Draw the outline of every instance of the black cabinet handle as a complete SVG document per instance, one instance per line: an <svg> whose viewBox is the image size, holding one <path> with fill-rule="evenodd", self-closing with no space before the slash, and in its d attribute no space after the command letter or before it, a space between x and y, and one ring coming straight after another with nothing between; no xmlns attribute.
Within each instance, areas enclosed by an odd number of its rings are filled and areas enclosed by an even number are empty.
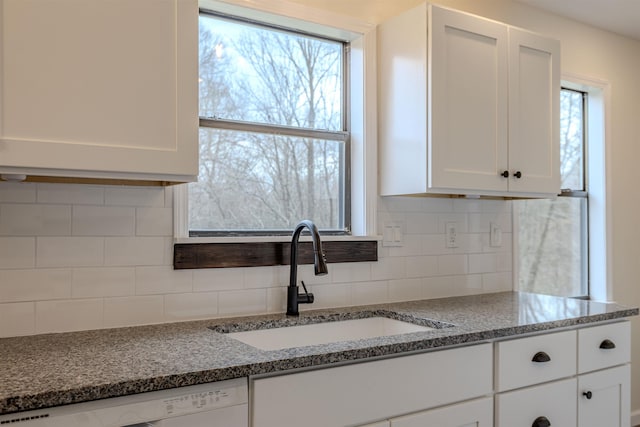
<svg viewBox="0 0 640 427"><path fill-rule="evenodd" d="M521 171L517 171L514 173L514 177L518 179L519 179L523 176L522 175Z"/></svg>
<svg viewBox="0 0 640 427"><path fill-rule="evenodd" d="M543 363L551 361L550 357L547 353L543 352L538 352L533 356L532 361L533 362L539 363Z"/></svg>
<svg viewBox="0 0 640 427"><path fill-rule="evenodd" d="M615 343L608 339L606 339L600 344L599 348L602 349L609 350L611 349L615 349L616 347Z"/></svg>
<svg viewBox="0 0 640 427"><path fill-rule="evenodd" d="M550 421L545 417L544 416L540 416L533 422L532 427L550 427L551 425Z"/></svg>
<svg viewBox="0 0 640 427"><path fill-rule="evenodd" d="M501 173L500 172L500 176L505 177L503 178L508 178L509 176L509 171L506 170L504 171Z"/></svg>
<svg viewBox="0 0 640 427"><path fill-rule="evenodd" d="M591 391L586 391L588 392L583 392L583 396L584 396L589 400L591 399L593 394L592 393Z"/></svg>

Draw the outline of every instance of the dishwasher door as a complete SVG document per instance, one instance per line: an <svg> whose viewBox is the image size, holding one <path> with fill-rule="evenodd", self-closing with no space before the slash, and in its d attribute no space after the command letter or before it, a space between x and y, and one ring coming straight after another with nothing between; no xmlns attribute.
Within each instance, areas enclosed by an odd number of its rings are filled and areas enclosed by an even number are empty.
<svg viewBox="0 0 640 427"><path fill-rule="evenodd" d="M248 427L248 390L246 378L237 379L125 396L12 414L0 415L0 425L8 424L19 427Z"/></svg>

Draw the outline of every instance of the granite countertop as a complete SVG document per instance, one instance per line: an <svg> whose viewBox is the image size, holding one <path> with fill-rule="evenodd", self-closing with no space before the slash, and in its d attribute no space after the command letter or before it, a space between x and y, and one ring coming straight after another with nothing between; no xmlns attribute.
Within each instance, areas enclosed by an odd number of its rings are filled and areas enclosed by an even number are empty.
<svg viewBox="0 0 640 427"><path fill-rule="evenodd" d="M475 342L639 315L639 310L618 305L515 292L502 293L303 312L299 319L292 320L283 314L227 319L205 320L168 324L0 339L0 414L34 409L247 376L327 364ZM221 330L238 330L251 323L268 327L296 323L309 323L328 316L337 319L358 317L361 312L392 313L401 320L410 319L419 323L443 322L454 326L409 334L271 351L263 351L240 342L210 328Z"/></svg>

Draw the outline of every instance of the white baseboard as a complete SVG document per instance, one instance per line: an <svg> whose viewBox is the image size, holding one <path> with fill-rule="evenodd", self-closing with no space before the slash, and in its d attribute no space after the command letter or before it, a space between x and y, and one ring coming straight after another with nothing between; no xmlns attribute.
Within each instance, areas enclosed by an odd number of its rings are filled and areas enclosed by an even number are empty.
<svg viewBox="0 0 640 427"><path fill-rule="evenodd" d="M631 425L632 427L640 425L640 409L633 412L632 411L631 418Z"/></svg>

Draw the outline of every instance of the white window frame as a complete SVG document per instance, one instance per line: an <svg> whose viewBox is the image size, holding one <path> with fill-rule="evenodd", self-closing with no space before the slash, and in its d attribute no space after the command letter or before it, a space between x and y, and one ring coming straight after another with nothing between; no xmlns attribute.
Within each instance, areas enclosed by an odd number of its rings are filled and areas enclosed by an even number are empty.
<svg viewBox="0 0 640 427"><path fill-rule="evenodd" d="M562 87L587 93L586 117L587 145L585 152L586 180L587 185L589 221L588 226L588 245L589 299L596 301L611 301L613 297L612 264L612 253L613 249L612 238L612 206L607 201L613 187L611 174L607 174L607 170L611 170L610 117L610 83L607 81L570 73L562 73ZM513 248L514 252L513 281L517 289L519 270L517 251L518 245L518 231L517 217L514 213Z"/></svg>
<svg viewBox="0 0 640 427"><path fill-rule="evenodd" d="M351 146L351 236L325 236L323 240L343 240L357 237L361 241L363 237L376 238L377 210L377 134L376 117L377 113L376 38L376 29L375 25L331 12L281 0L200 0L198 6L225 14L247 18L257 21L312 33L350 42L351 48L349 86ZM176 243L240 241L288 241L290 236L194 237L189 237L188 222L188 189L186 184L174 187L174 235Z"/></svg>

